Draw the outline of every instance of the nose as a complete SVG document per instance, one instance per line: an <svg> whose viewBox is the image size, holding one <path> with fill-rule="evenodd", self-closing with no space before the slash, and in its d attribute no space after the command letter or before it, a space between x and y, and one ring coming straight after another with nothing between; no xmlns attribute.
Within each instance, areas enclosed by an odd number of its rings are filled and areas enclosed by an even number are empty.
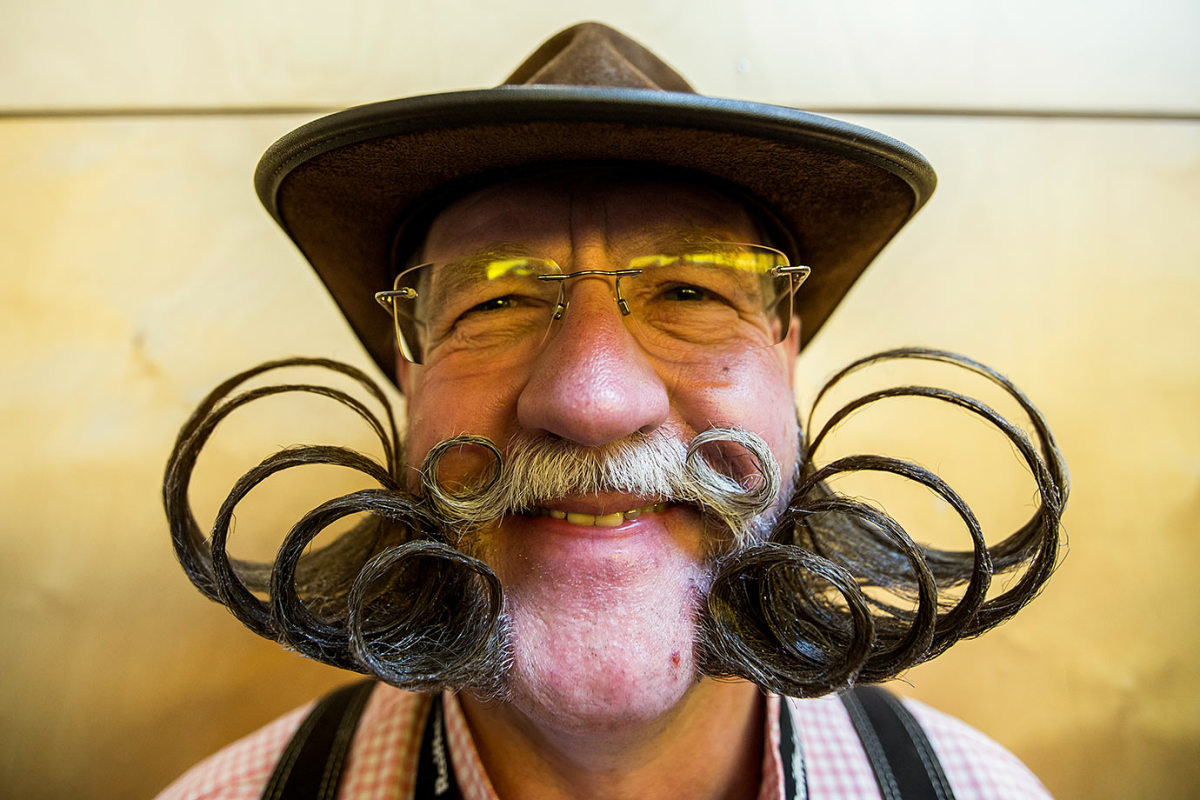
<svg viewBox="0 0 1200 800"><path fill-rule="evenodd" d="M568 291L571 306L534 362L518 401L518 421L525 430L545 432L585 446L598 446L641 432L650 432L665 423L669 413L668 391L651 362L622 321L608 279L580 277Z"/></svg>

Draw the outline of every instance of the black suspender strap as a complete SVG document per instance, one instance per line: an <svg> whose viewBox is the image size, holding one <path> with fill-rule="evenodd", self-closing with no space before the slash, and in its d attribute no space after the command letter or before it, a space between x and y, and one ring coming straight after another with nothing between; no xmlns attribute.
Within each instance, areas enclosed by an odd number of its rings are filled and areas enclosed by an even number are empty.
<svg viewBox="0 0 1200 800"><path fill-rule="evenodd" d="M285 749L262 795L263 800L334 800L341 778L346 755L363 709L375 685L375 681L363 681L340 689L323 698L304 721Z"/></svg>
<svg viewBox="0 0 1200 800"><path fill-rule="evenodd" d="M339 689L323 698L299 727L284 751L262 795L263 800L332 800L336 797L350 744L367 700L375 685L375 681L365 681ZM414 800L462 800L449 754L441 694L432 697L424 724L414 784Z"/></svg>
<svg viewBox="0 0 1200 800"><path fill-rule="evenodd" d="M461 800L461 794L450 758L446 730L443 695L439 694L433 697L424 727L414 782L414 800Z"/></svg>
<svg viewBox="0 0 1200 800"><path fill-rule="evenodd" d="M900 700L884 689L874 686L861 686L842 693L841 698L867 754L884 800L952 800L953 793L930 743L923 730Z"/></svg>

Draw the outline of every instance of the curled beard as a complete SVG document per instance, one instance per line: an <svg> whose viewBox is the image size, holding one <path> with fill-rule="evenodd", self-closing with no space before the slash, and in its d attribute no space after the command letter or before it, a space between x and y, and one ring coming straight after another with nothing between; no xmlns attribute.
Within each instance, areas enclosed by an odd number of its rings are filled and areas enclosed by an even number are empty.
<svg viewBox="0 0 1200 800"><path fill-rule="evenodd" d="M504 517L568 494L606 491L655 496L696 507L704 519L713 580L701 609L695 659L701 674L748 679L764 689L793 697L817 696L857 683L887 680L1008 619L1040 592L1056 566L1060 545L1060 520L1069 490L1065 465L1043 416L1010 381L989 368L953 353L905 348L854 361L826 384L816 402L847 375L875 363L903 358L945 361L984 376L1010 394L1029 417L1037 443L991 408L965 395L933 387L907 385L864 395L835 412L802 453L790 496L776 505L781 476L766 444L752 433L720 428L700 433L689 445L655 434L600 448L584 448L539 437L507 442L507 457L483 437L459 436L433 447L423 463L420 492L409 491L401 479L401 444L386 395L363 372L323 359L291 359L263 364L223 382L205 398L180 431L167 467L163 495L176 555L191 581L203 594L224 605L252 631L324 663L376 676L406 690L466 689L483 697L502 697L512 656L501 582L487 565L470 554L472 538ZM1011 441L1037 483L1039 505L1027 523L990 547L968 504L938 476L915 463L876 455L853 455L816 468L813 456L834 426L869 403L900 396L926 397L953 404L992 423ZM188 502L188 486L199 454L223 418L255 399L290 392L312 392L348 406L369 425L382 445L383 463L344 447L304 446L285 449L263 460L239 479L217 511L210 538L204 536ZM292 467L316 463L337 465L361 471L380 486L335 498L308 512L287 532L273 563L229 558L226 546L236 505L265 478ZM826 482L835 475L860 471L893 473L928 487L955 511L971 537L972 549L952 552L919 545L894 518L873 506L835 493ZM351 377L385 409L382 420L358 399L336 388L310 384L280 384L233 394L243 383L273 369L316 365ZM438 483L439 465L448 452L464 446L485 449L496 462L490 474L451 492ZM320 550L304 552L321 531L346 516L366 512L365 519ZM987 596L995 575L1016 576L1003 593ZM752 471L727 454L730 449L749 454Z"/></svg>

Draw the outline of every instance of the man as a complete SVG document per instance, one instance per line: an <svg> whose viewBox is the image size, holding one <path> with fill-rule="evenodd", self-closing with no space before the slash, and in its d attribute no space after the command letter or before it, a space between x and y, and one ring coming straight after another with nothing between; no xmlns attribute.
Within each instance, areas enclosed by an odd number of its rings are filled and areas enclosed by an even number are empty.
<svg viewBox="0 0 1200 800"><path fill-rule="evenodd" d="M983 405L939 390L895 390L952 401L1000 425L1026 459L1042 493L1042 506L1026 526L989 552L970 511L937 477L911 464L865 455L817 470L810 461L825 432L807 444L797 424L791 384L795 357L864 268L933 191L933 173L917 153L878 134L785 109L704 98L642 46L603 26L582 24L550 39L500 89L380 103L319 120L282 139L265 156L256 179L261 198L313 264L375 360L396 379L408 402L405 448L357 400L323 389L370 420L384 443L385 465L337 448L293 448L269 459L238 481L206 542L186 505L187 482L199 450L223 416L272 388L224 400L242 380L283 365L265 365L220 386L184 427L168 470L164 496L181 560L195 584L258 632L326 662L373 674L393 685L351 689L281 720L202 765L164 792L164 797L700 797L1044 796L1041 785L1008 754L952 719L869 692L827 693L892 676L1009 617L1039 590L1054 565L1065 482L1061 461L1040 416L1008 382L975 363L927 350L903 354L961 363L1008 388L1031 414L1042 451ZM314 459L359 468L382 486L323 504L289 531L274 566L229 561L224 551L236 503L267 475ZM831 493L825 478L852 469L893 471L929 486L955 508L972 534L974 549L963 554L923 550L884 513ZM374 516L322 551L304 557L305 546L330 522L361 510ZM992 572L1025 569L1010 591L988 597Z"/></svg>

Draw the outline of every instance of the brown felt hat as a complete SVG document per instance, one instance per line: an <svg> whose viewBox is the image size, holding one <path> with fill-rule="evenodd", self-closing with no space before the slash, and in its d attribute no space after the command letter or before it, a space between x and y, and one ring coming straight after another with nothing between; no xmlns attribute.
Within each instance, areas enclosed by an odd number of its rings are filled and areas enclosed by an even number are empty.
<svg viewBox="0 0 1200 800"><path fill-rule="evenodd" d="M549 165L616 161L687 171L728 186L764 207L792 241L794 258L812 267L812 274L796 297L805 340L809 341L874 257L926 201L937 182L930 164L914 149L874 131L791 108L698 95L678 73L639 44L607 26L587 22L562 31L543 44L500 87L399 99L355 107L308 123L278 140L263 156L254 177L259 198L314 267L376 363L390 376L394 371L395 346L391 321L372 295L391 286L394 260L447 199L506 175Z"/></svg>

